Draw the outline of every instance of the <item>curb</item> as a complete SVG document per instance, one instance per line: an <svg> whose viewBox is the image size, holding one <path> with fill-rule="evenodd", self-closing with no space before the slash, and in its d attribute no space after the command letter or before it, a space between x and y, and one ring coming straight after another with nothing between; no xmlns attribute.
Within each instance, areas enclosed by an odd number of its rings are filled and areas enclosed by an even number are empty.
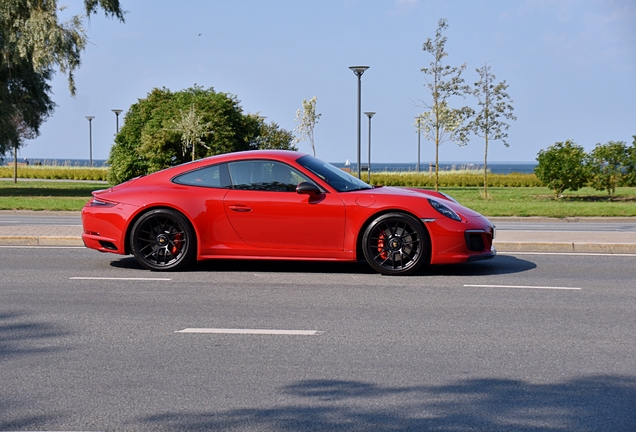
<svg viewBox="0 0 636 432"><path fill-rule="evenodd" d="M500 242L494 241L494 247L499 252L543 252L566 253L592 253L615 254L636 254L636 244L626 243L587 243L565 242Z"/></svg>
<svg viewBox="0 0 636 432"><path fill-rule="evenodd" d="M626 243L587 243L565 242L500 242L494 241L495 249L499 252L542 252L565 253L593 253L616 254L636 254L636 244ZM84 246L81 237L71 236L0 236L0 246Z"/></svg>
<svg viewBox="0 0 636 432"><path fill-rule="evenodd" d="M68 236L0 236L0 245L5 246L81 246L85 246L81 238L82 237Z"/></svg>

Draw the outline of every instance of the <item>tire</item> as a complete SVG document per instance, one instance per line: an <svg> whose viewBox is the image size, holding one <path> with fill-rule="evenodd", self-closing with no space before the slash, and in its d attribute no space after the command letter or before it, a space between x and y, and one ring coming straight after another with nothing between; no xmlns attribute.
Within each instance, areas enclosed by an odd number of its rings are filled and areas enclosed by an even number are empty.
<svg viewBox="0 0 636 432"><path fill-rule="evenodd" d="M145 268L156 271L179 270L192 263L196 254L196 237L189 221L182 215L174 210L166 209L158 209L149 211L141 216L134 225L130 235L131 250L137 261Z"/></svg>
<svg viewBox="0 0 636 432"><path fill-rule="evenodd" d="M366 229L363 235L362 244L363 253L367 261L372 268L382 274L389 275L405 275L413 273L426 262L430 248L430 242L427 232L420 222L412 216L402 213L389 213L377 217Z"/></svg>

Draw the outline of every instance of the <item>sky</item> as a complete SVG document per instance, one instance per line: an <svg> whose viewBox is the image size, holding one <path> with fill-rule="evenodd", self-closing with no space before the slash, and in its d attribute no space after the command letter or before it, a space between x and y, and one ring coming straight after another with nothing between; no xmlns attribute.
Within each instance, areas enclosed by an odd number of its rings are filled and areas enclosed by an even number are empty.
<svg viewBox="0 0 636 432"><path fill-rule="evenodd" d="M18 154L21 159L89 159L91 134L86 116L92 116L92 159L107 159L114 139L117 119L111 109L121 109L120 128L130 107L157 87L178 91L197 85L237 96L245 113L258 114L288 130L295 130L294 118L304 99L317 98L317 112L322 115L315 127L316 156L330 162L357 161L357 79L348 66L369 65L361 80L361 110L377 112L371 121L371 162L410 163L417 161L417 134L413 119L432 101L421 68L427 67L434 58L422 49L423 43L434 36L441 17L448 22L445 64L453 66L467 65L462 75L470 86L478 80L476 69L488 62L497 82L506 80L517 120L511 123L507 147L500 141L490 142L488 162L534 162L538 152L556 142L571 139L589 151L598 143L621 141L631 144L636 133L636 3L632 0L286 0L220 0L214 1L120 0L126 13L125 24L97 13L84 24L90 41L76 75L77 96L69 96L66 77L59 72L52 81L56 110L41 129L40 137L28 141ZM464 148L448 141L440 146L440 162L478 162L484 160L484 139L473 136ZM58 0L58 5L69 6L59 17L83 12L82 0ZM435 160L435 145L421 137L421 163ZM362 114L362 163L367 162L368 118ZM474 97L450 99L451 107L477 106ZM298 150L311 154L310 144L301 140Z"/></svg>

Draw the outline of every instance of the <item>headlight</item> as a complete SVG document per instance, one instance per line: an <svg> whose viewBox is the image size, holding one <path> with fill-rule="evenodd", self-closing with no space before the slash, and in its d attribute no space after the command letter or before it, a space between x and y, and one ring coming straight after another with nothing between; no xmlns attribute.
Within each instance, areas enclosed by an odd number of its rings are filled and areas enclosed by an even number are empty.
<svg viewBox="0 0 636 432"><path fill-rule="evenodd" d="M435 200L429 198L428 200L432 207L437 211L443 215L449 218L457 221L461 221L461 217L454 211L445 205Z"/></svg>

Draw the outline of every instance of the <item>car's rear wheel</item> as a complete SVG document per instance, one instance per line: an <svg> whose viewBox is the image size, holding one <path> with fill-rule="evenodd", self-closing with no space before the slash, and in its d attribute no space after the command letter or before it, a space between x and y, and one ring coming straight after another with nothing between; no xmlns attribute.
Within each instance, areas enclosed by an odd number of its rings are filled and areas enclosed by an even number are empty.
<svg viewBox="0 0 636 432"><path fill-rule="evenodd" d="M136 222L132 228L130 237L132 253L142 266L151 270L179 270L192 262L196 253L196 240L194 232L190 224L184 216L177 212L169 209L156 209L143 214Z"/></svg>
<svg viewBox="0 0 636 432"><path fill-rule="evenodd" d="M414 272L426 261L429 249L429 238L420 222L412 216L402 213L389 213L380 216L371 222L364 233L362 241L363 253L370 266L380 273L388 275L405 275Z"/></svg>

